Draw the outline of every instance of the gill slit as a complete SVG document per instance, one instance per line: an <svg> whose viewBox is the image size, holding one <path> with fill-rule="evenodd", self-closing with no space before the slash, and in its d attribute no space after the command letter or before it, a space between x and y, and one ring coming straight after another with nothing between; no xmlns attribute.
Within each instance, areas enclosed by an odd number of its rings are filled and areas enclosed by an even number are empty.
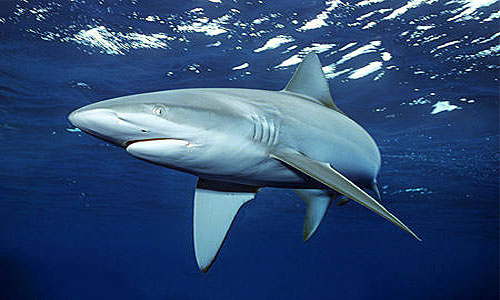
<svg viewBox="0 0 500 300"><path fill-rule="evenodd" d="M251 115L252 125L252 141L261 144L265 144L271 146L277 143L278 139L279 132L279 128L273 119L268 119L262 116Z"/></svg>

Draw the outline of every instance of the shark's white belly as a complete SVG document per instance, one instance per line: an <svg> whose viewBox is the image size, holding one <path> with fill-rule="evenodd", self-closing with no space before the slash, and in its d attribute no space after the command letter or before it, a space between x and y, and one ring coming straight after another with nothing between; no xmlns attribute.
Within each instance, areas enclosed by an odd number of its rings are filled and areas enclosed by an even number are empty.
<svg viewBox="0 0 500 300"><path fill-rule="evenodd" d="M238 137L212 134L208 136L212 143L205 143L202 138L189 142L181 140L169 139L164 139L148 141L140 141L129 145L126 149L131 155L163 166L180 170L205 178L258 186L295 187L314 187L319 185L276 160L269 157L267 145L257 143L245 137Z"/></svg>

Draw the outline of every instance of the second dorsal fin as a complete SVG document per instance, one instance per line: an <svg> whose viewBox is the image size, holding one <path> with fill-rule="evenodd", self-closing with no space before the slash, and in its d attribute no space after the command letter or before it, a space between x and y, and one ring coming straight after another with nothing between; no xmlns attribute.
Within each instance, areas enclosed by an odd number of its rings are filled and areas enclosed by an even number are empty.
<svg viewBox="0 0 500 300"><path fill-rule="evenodd" d="M342 113L343 113L335 104L331 96L328 83L323 72L321 63L317 54L310 52L303 60L295 72L292 78L287 85L284 90L285 91L301 94L312 98L320 102L324 105Z"/></svg>

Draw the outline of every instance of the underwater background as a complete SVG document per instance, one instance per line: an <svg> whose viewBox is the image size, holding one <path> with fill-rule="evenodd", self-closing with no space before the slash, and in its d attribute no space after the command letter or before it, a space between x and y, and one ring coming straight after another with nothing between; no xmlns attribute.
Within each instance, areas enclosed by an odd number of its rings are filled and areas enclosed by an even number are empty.
<svg viewBox="0 0 500 300"><path fill-rule="evenodd" d="M0 1L0 299L496 299L499 295L499 176L499 79L500 57L499 2L490 0L464 0L262 1L212 0L180 1L24 1ZM336 104L371 133L380 148L383 162L378 181L382 189L382 203L419 234L424 242L418 242L392 224L352 202L342 207L331 206L316 235L304 245L301 238L305 208L301 200L291 190L265 189L241 210L215 263L207 275L196 266L192 242L192 200L196 177L133 159L124 150L80 132L67 122L68 112L89 103L129 94L193 87L240 87L278 90L284 87L303 56L311 50L319 54Z"/></svg>

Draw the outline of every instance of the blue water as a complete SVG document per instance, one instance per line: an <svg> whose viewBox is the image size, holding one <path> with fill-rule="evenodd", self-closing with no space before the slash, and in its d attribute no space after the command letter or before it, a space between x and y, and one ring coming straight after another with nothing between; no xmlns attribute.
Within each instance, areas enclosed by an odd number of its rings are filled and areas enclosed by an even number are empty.
<svg viewBox="0 0 500 300"><path fill-rule="evenodd" d="M375 0L358 2L322 1L106 1L24 1L0 1L0 299L493 299L498 298L499 136L499 4L495 1L405 1ZM199 272L193 255L191 217L195 177L136 160L121 149L74 130L65 117L71 110L95 101L129 94L189 87L241 87L279 90L284 87L304 53L314 51L320 54L337 105L370 132L381 148L383 163L379 178L383 203L423 238L421 243L374 214L352 202L340 208L332 206L315 236L305 244L300 239L305 205L291 190L265 189L241 211L218 258L208 274Z"/></svg>

